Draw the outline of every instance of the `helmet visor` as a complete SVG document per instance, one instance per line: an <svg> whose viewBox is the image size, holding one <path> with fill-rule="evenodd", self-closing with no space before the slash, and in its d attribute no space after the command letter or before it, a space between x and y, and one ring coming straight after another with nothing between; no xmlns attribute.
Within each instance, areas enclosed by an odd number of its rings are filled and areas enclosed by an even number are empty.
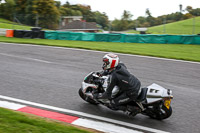
<svg viewBox="0 0 200 133"><path fill-rule="evenodd" d="M102 67L105 71L107 69L107 65L109 65L109 59L105 58L103 58L103 66Z"/></svg>

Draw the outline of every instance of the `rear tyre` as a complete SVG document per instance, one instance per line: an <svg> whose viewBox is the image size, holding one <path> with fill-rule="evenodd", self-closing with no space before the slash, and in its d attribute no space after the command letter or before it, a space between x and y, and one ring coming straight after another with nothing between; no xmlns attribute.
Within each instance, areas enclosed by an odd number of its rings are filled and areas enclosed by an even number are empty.
<svg viewBox="0 0 200 133"><path fill-rule="evenodd" d="M80 97L85 101L91 104L98 105L96 104L100 104L98 103L91 98L86 96L83 92L81 88L80 88L78 92Z"/></svg>
<svg viewBox="0 0 200 133"><path fill-rule="evenodd" d="M161 120L169 118L172 114L172 109L170 105L169 109L163 105L159 112L158 111L154 111L154 113L150 115L148 115L152 118L159 120Z"/></svg>

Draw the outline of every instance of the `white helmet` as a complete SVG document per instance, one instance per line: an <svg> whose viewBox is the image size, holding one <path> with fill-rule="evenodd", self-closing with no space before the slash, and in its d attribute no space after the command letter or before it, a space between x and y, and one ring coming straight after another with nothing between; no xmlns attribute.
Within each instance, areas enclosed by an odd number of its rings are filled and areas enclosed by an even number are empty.
<svg viewBox="0 0 200 133"><path fill-rule="evenodd" d="M103 58L103 67L101 67L105 70L108 70L116 67L119 63L119 57L117 55L110 53L111 54L106 54Z"/></svg>

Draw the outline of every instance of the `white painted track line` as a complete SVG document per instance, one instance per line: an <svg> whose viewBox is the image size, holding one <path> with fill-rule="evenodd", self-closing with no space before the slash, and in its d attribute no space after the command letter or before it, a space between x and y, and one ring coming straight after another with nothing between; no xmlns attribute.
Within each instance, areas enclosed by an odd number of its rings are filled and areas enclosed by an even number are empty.
<svg viewBox="0 0 200 133"><path fill-rule="evenodd" d="M129 129L115 125L103 122L95 121L93 121L85 119L77 119L79 120L75 120L75 121L71 123L78 126L82 126L90 128L97 129L100 131L112 133L143 133L141 132Z"/></svg>
<svg viewBox="0 0 200 133"><path fill-rule="evenodd" d="M0 101L0 107L1 107L13 110L17 110L21 108L25 107L25 105L17 104L5 101Z"/></svg>

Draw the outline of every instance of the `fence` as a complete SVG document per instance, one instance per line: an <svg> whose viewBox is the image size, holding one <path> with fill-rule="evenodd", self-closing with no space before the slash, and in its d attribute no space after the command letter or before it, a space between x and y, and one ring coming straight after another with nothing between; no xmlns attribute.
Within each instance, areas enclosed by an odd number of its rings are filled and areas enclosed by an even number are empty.
<svg viewBox="0 0 200 133"><path fill-rule="evenodd" d="M48 39L67 40L89 41L106 42L114 42L133 43L150 43L169 44L200 44L200 36L198 35L162 35L144 34L111 34L93 33L81 33L69 32L49 31L45 31L45 38Z"/></svg>
<svg viewBox="0 0 200 133"><path fill-rule="evenodd" d="M37 31L39 30L33 31L29 31L15 30L14 33L14 37L25 38L41 38L57 40L67 40L86 41L106 42L112 42L131 43L150 43L169 44L200 44L200 36L198 35L166 35L138 34L111 34L91 33L71 32L51 31Z"/></svg>

